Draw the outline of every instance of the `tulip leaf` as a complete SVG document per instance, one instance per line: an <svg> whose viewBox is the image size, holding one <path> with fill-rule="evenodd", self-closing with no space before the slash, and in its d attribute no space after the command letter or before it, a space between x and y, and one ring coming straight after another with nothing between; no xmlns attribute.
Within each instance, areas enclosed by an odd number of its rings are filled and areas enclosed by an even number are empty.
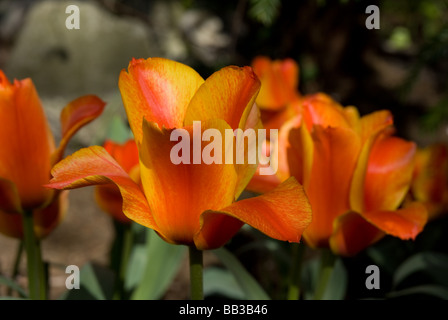
<svg viewBox="0 0 448 320"><path fill-rule="evenodd" d="M24 298L15 297L7 296L0 296L0 301L3 300L28 300Z"/></svg>
<svg viewBox="0 0 448 320"><path fill-rule="evenodd" d="M347 271L341 259L337 258L333 264L329 278L325 285L325 289L320 299L325 300L341 300L345 298L348 284L348 278ZM315 298L315 294L321 278L320 269L321 260L317 258L313 258L306 261L304 264L302 275L302 280L304 299L311 300Z"/></svg>
<svg viewBox="0 0 448 320"><path fill-rule="evenodd" d="M270 297L268 295L256 280L244 267L233 254L224 248L220 248L213 251L223 264L234 276L244 293L247 300L270 300Z"/></svg>
<svg viewBox="0 0 448 320"><path fill-rule="evenodd" d="M392 298L406 298L404 297L410 298L410 296L430 296L441 299L446 300L448 299L448 288L440 285L426 284L425 285L421 285L408 288L397 291L393 291L387 294L387 298L391 299Z"/></svg>
<svg viewBox="0 0 448 320"><path fill-rule="evenodd" d="M185 256L187 247L179 245L171 245L163 240L153 231L148 229L146 246L144 254L146 255L146 260L144 270L142 273L140 283L133 293L130 299L137 300L146 300L159 299L166 291L179 270L182 260ZM133 269L129 267L130 273ZM141 257L135 259L143 259Z"/></svg>
<svg viewBox="0 0 448 320"><path fill-rule="evenodd" d="M319 281L319 265L320 261L316 257L308 260L304 261L303 270L301 277L301 281L304 300L308 300L313 299L314 295L315 288L316 288Z"/></svg>
<svg viewBox="0 0 448 320"><path fill-rule="evenodd" d="M405 260L397 269L393 276L393 285L396 287L407 279L412 275L417 273L421 273L429 277L437 283L448 287L448 255L446 254L434 252L422 252L414 255Z"/></svg>
<svg viewBox="0 0 448 320"><path fill-rule="evenodd" d="M204 270L204 296L207 297L213 296L217 296L221 298L225 298L235 300L242 300L246 298L243 291L238 283L232 273L225 269L214 267L209 267Z"/></svg>
<svg viewBox="0 0 448 320"><path fill-rule="evenodd" d="M115 115L110 121L108 124L107 133L107 138L118 143L123 143L132 138L132 133L129 128L126 124L122 117Z"/></svg>
<svg viewBox="0 0 448 320"><path fill-rule="evenodd" d="M0 275L0 284L6 285L8 287L12 289L17 292L20 296L22 298L28 298L28 295L22 287L10 278ZM1 297L1 299L8 298L15 299L15 297Z"/></svg>
<svg viewBox="0 0 448 320"><path fill-rule="evenodd" d="M74 288L69 290L62 295L60 299L67 300L104 300L111 299L113 294L114 278L113 272L111 270L89 262L82 267L80 271L80 288L78 289Z"/></svg>
<svg viewBox="0 0 448 320"><path fill-rule="evenodd" d="M145 244L136 244L133 249L131 255L129 259L129 263L125 279L125 287L128 292L132 291L140 282L143 276L146 265L147 259L146 253L147 251Z"/></svg>
<svg viewBox="0 0 448 320"><path fill-rule="evenodd" d="M343 300L345 296L347 288L347 283L348 279L346 270L343 264L341 259L337 259L334 265L330 278L323 296L323 300Z"/></svg>

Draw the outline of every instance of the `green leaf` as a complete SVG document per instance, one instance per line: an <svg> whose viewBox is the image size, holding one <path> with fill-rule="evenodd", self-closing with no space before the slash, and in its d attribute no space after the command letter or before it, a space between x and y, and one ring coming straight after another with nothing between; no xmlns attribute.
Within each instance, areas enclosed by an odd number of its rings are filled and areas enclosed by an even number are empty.
<svg viewBox="0 0 448 320"><path fill-rule="evenodd" d="M347 283L348 279L346 270L343 264L341 259L337 259L334 266L330 279L327 284L325 292L323 296L323 300L344 300L347 288Z"/></svg>
<svg viewBox="0 0 448 320"><path fill-rule="evenodd" d="M232 273L227 270L221 268L212 267L204 269L204 295L205 297L213 295L216 295L235 300L241 300L245 299L245 295Z"/></svg>
<svg viewBox="0 0 448 320"><path fill-rule="evenodd" d="M435 252L421 252L410 257L401 264L393 275L393 285L396 287L410 276L418 272L422 272L432 278L437 283L448 287L448 255Z"/></svg>
<svg viewBox="0 0 448 320"><path fill-rule="evenodd" d="M182 259L185 257L187 247L179 245L171 245L160 238L153 230L147 229L147 242L145 250L146 260L145 269L141 278L140 283L130 298L136 300L146 300L159 299L166 291L176 275L180 267Z"/></svg>
<svg viewBox="0 0 448 320"><path fill-rule="evenodd" d="M140 282L144 274L145 269L147 261L147 250L145 244L138 244L134 246L134 247L129 260L129 263L125 279L125 287L127 291L133 290Z"/></svg>
<svg viewBox="0 0 448 320"><path fill-rule="evenodd" d="M109 269L89 262L82 267L80 271L80 289L72 289L65 292L60 298L64 300L106 300L111 299L113 294L114 280L113 272Z"/></svg>
<svg viewBox="0 0 448 320"><path fill-rule="evenodd" d="M108 124L107 133L107 138L115 142L119 143L123 143L127 141L128 139L132 138L132 135L130 129L126 124L122 117L116 115L115 114Z"/></svg>
<svg viewBox="0 0 448 320"><path fill-rule="evenodd" d="M321 299L324 300L341 300L345 298L348 284L348 278L347 271L343 263L341 258L337 258L333 265L332 270ZM315 292L317 289L321 275L320 270L322 261L317 256L304 262L302 277L303 292L305 300L313 300L315 297Z"/></svg>
<svg viewBox="0 0 448 320"><path fill-rule="evenodd" d="M1 296L0 299L1 300L28 300L28 299L16 297L5 296Z"/></svg>
<svg viewBox="0 0 448 320"><path fill-rule="evenodd" d="M421 285L397 291L393 291L387 294L387 298L403 298L408 297L414 295L423 296L421 295L427 296L431 296L445 300L448 300L448 288L443 286L437 285Z"/></svg>
<svg viewBox="0 0 448 320"><path fill-rule="evenodd" d="M305 261L303 265L303 271L301 277L301 281L303 288L303 294L305 300L309 300L313 299L315 290L319 281L319 270L320 262L318 258L311 258Z"/></svg>
<svg viewBox="0 0 448 320"><path fill-rule="evenodd" d="M271 25L274 21L278 15L279 9L281 4L280 0L251 0L250 3L249 13L250 17L267 26Z"/></svg>
<svg viewBox="0 0 448 320"><path fill-rule="evenodd" d="M259 284L231 252L224 248L218 249L213 251L220 260L224 265L234 276L236 280L242 289L245 295L247 300L270 300L269 296Z"/></svg>
<svg viewBox="0 0 448 320"><path fill-rule="evenodd" d="M28 298L28 294L25 291L21 286L11 279L7 277L0 275L0 284L6 285L8 287L18 292L21 298ZM7 298L16 299L15 297L0 297L3 299Z"/></svg>

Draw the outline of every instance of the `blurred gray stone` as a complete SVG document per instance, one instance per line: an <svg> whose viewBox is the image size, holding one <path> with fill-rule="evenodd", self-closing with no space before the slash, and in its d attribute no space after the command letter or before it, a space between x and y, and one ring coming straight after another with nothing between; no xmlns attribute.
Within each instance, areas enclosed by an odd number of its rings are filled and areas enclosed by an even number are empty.
<svg viewBox="0 0 448 320"><path fill-rule="evenodd" d="M179 27L189 46L193 55L206 65L212 66L218 64L223 64L229 57L232 42L230 34L226 32L222 18L217 16L206 10L200 9L191 9L184 12L179 21Z"/></svg>
<svg viewBox="0 0 448 320"><path fill-rule="evenodd" d="M46 0L37 2L30 9L5 67L7 75L11 78L20 78L31 77L41 95L68 95L72 97L82 94L94 93L99 94L116 90L120 70L127 67L129 62L133 58L144 58L159 54L157 47L151 46L153 38L151 32L144 23L136 19L115 16L98 5L94 2L74 1L56 1ZM80 29L66 29L66 19L71 15L65 11L68 5L77 5L80 12Z"/></svg>

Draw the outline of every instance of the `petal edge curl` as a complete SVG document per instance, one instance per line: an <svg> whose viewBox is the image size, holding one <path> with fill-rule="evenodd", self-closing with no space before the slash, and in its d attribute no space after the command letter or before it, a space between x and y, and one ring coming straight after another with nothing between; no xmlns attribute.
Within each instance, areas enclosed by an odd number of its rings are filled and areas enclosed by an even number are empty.
<svg viewBox="0 0 448 320"><path fill-rule="evenodd" d="M214 236L214 232L223 232L222 228L215 230L207 230L208 227L212 226L211 221L216 218L216 214L230 216L255 228L272 238L284 241L295 242L299 242L303 232L311 222L311 206L302 186L297 181L294 177L290 177L276 188L260 196L246 199L238 201L227 207L217 211L207 210L201 216L201 230L195 238L195 244L199 249L204 248L210 249L210 236ZM233 234L228 237L229 240Z"/></svg>
<svg viewBox="0 0 448 320"><path fill-rule="evenodd" d="M93 146L88 148L84 148L67 157L54 166L51 172L53 177L50 182L46 187L57 189L72 189L87 186L113 183L118 187L123 198L123 212L132 220L158 232L158 228L152 216L150 208L141 189L118 164L103 147L97 146Z"/></svg>

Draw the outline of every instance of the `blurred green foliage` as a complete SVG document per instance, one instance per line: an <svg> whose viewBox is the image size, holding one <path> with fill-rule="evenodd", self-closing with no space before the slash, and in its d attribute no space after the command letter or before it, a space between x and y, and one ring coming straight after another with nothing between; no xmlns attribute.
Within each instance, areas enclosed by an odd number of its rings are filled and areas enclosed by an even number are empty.
<svg viewBox="0 0 448 320"><path fill-rule="evenodd" d="M277 17L279 12L279 8L281 4L281 0L250 0L250 5L249 12L249 16L267 26L271 25Z"/></svg>

